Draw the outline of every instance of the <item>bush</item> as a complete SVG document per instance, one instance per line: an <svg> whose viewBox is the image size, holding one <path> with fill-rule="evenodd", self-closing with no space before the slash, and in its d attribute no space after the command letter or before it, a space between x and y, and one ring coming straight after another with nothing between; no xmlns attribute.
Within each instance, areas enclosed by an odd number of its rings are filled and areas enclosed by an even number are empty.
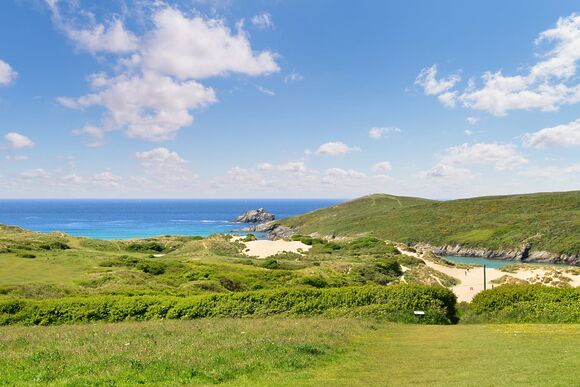
<svg viewBox="0 0 580 387"><path fill-rule="evenodd" d="M257 240L257 238L254 234L249 233L240 241L247 242L253 241Z"/></svg>
<svg viewBox="0 0 580 387"><path fill-rule="evenodd" d="M281 267L277 260L273 259L268 259L264 261L264 262L261 266L268 269L280 269Z"/></svg>
<svg viewBox="0 0 580 387"><path fill-rule="evenodd" d="M144 261L139 263L134 267L146 273L154 275L159 275L164 273L166 269L167 265L161 262L153 261Z"/></svg>
<svg viewBox="0 0 580 387"><path fill-rule="evenodd" d="M539 285L506 285L479 293L465 309L462 318L465 322L485 322L516 323L520 322L533 323L580 323L580 288L558 288Z"/></svg>
<svg viewBox="0 0 580 387"><path fill-rule="evenodd" d="M66 250L71 248L65 243L60 241L52 241L52 242L40 244L38 248L45 250Z"/></svg>
<svg viewBox="0 0 580 387"><path fill-rule="evenodd" d="M97 321L111 321L159 319L163 318L188 319L214 317L235 317L284 315L288 316L335 315L350 315L355 314L378 317L387 321L406 322L417 322L435 324L449 324L456 320L455 309L456 297L450 290L439 287L404 284L385 287L369 286L349 287L330 289L290 289L216 294L183 298L168 296L97 296L85 298L78 297L41 300L8 300L0 301L0 325L13 324L17 323L43 325ZM412 313L416 310L423 310L426 314L425 319L419 320Z"/></svg>
<svg viewBox="0 0 580 387"><path fill-rule="evenodd" d="M148 252L152 251L156 252L160 252L164 251L164 246L163 246L159 243L155 241L146 241L144 242L136 242L132 243L127 246L127 250L137 252Z"/></svg>
<svg viewBox="0 0 580 387"><path fill-rule="evenodd" d="M17 252L17 256L21 258L25 258L30 259L36 258L36 256L35 254L19 252L18 254Z"/></svg>
<svg viewBox="0 0 580 387"><path fill-rule="evenodd" d="M137 265L142 260L134 257L130 257L127 255L123 255L118 257L106 260L99 263L99 266L104 267L133 267Z"/></svg>

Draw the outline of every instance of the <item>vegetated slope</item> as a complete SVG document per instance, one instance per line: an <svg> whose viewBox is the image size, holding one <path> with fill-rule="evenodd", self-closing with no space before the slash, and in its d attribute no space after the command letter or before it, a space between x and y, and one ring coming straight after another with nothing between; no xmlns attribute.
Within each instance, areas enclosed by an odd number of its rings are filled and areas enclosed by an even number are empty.
<svg viewBox="0 0 580 387"><path fill-rule="evenodd" d="M519 249L524 242L532 243L531 251L546 251L558 254L580 255L580 191L564 192L484 197L447 201L432 201L423 199L398 197L389 195L371 195L338 205L280 221L284 225L295 228L302 233L315 233L340 236L371 235L376 237L409 243L424 242L436 245L455 244L493 249Z"/></svg>

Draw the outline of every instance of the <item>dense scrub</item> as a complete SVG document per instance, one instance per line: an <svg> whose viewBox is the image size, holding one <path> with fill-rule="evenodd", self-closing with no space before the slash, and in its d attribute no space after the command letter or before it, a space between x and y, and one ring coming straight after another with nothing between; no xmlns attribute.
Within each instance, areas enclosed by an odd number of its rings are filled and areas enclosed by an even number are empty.
<svg viewBox="0 0 580 387"><path fill-rule="evenodd" d="M527 322L538 323L580 323L580 288L557 288L538 285L506 285L482 292L475 296L470 304L462 306L461 322L477 322L523 323Z"/></svg>
<svg viewBox="0 0 580 387"><path fill-rule="evenodd" d="M419 322L435 324L448 324L455 321L455 309L456 297L450 290L440 287L431 287L416 285L396 285L387 287L350 287L335 289L295 289L221 294L184 298L164 296L144 297L97 296L86 298L63 298L38 301L26 300L10 300L0 301L0 324L4 325L17 323L44 325L96 321L110 321L164 319L194 319L208 317L235 317L285 315L287 316L340 315L379 317L387 321L408 322ZM426 317L420 318L414 317L414 310L423 310Z"/></svg>

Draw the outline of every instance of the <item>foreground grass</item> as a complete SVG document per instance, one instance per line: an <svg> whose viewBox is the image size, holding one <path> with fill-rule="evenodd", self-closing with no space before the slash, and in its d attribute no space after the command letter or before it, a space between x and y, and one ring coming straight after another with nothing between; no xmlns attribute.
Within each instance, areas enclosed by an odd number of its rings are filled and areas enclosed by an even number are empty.
<svg viewBox="0 0 580 387"><path fill-rule="evenodd" d="M337 319L214 319L193 321L165 321L49 327L20 327L0 328L0 384L75 385L87 384L91 385L178 384L210 384L255 379L266 373L277 371L288 373L309 367L315 367L336 358L343 351L353 337L368 329L369 323L355 320Z"/></svg>
<svg viewBox="0 0 580 387"><path fill-rule="evenodd" d="M543 325L515 324L511 325L473 325L439 326L391 325L384 326L366 336L359 337L354 344L355 350L332 365L317 369L310 374L302 373L294 385L323 385L342 386L373 385L470 386L570 386L579 384L578 368L580 364L580 325Z"/></svg>
<svg viewBox="0 0 580 387"><path fill-rule="evenodd" d="M152 385L205 384L222 383L236 385L350 385L430 385L441 386L544 385L557 386L577 385L580 381L577 372L580 362L580 325L477 325L431 326L387 324L353 319L309 319L220 319L189 321L167 321L47 327L24 327L14 326L0 328L0 384L73 385L131 385L140 383Z"/></svg>

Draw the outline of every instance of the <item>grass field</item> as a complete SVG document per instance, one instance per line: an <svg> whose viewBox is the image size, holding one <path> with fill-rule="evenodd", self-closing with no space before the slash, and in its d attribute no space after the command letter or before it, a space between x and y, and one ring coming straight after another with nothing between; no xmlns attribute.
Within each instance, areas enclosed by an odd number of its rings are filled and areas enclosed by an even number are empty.
<svg viewBox="0 0 580 387"><path fill-rule="evenodd" d="M342 236L357 236L368 235L405 243L425 242L437 245L456 244L494 249L521 249L522 244L529 243L532 251L546 251L558 254L576 255L580 253L580 191L485 197L445 201L435 201L378 194L369 196L281 221L284 225L296 228L300 233Z"/></svg>
<svg viewBox="0 0 580 387"><path fill-rule="evenodd" d="M566 386L577 385L580 381L577 371L580 366L580 325L466 325L444 326L402 325L351 319L272 319L219 319L188 321L153 321L149 322L39 327L10 326L0 328L0 384L63 385L128 385L137 384L160 385L197 384L334 386L339 385L384 385L487 386L534 385Z"/></svg>

